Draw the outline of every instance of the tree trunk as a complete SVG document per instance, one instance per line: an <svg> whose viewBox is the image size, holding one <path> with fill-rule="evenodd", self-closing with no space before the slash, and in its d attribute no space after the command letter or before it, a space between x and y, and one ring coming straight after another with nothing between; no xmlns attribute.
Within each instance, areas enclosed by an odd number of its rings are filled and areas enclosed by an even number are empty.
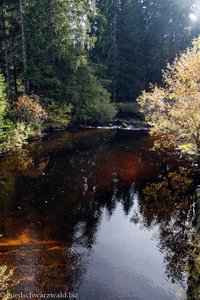
<svg viewBox="0 0 200 300"><path fill-rule="evenodd" d="M25 93L28 94L29 94L29 81L27 77L27 60L26 43L25 29L24 24L24 11L23 0L19 0L20 12L21 27L22 45L23 64L24 78Z"/></svg>
<svg viewBox="0 0 200 300"><path fill-rule="evenodd" d="M15 49L13 45L13 71L14 81L14 85L15 95L17 99L18 93L17 78L16 63L16 58Z"/></svg>
<svg viewBox="0 0 200 300"><path fill-rule="evenodd" d="M6 73L6 77L9 90L10 94L11 93L11 89L10 76L9 64L8 53L8 49L7 38L5 25L4 14L3 7L1 7L1 17L2 23L3 35L2 44L2 48L4 52L5 65Z"/></svg>

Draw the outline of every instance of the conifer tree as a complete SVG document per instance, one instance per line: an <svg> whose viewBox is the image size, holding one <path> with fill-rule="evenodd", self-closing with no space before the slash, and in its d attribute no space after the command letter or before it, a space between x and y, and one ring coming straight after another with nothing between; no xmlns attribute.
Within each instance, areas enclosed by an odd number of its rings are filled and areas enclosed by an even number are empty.
<svg viewBox="0 0 200 300"><path fill-rule="evenodd" d="M118 57L117 34L117 26L119 7L120 4L118 0L97 0L97 7L98 13L96 17L93 22L93 31L96 37L96 41L95 46L90 55L92 62L96 64L100 78L102 78L108 89L111 93L113 100L116 100L116 90L118 66Z"/></svg>

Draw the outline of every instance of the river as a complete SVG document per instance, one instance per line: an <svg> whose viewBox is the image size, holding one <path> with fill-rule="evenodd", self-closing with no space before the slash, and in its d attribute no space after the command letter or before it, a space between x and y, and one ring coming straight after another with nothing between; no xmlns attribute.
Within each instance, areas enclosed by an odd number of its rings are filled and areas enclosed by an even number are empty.
<svg viewBox="0 0 200 300"><path fill-rule="evenodd" d="M84 129L77 132L64 131L52 134L39 141L27 145L21 150L0 159L0 289L5 295L21 293L23 300L28 293L47 294L72 293L66 295L83 300L165 300L186 299L188 275L185 268L188 253L187 232L191 227L194 214L193 193L191 189L190 164L173 156L151 151L153 142L146 131L90 129Z"/></svg>

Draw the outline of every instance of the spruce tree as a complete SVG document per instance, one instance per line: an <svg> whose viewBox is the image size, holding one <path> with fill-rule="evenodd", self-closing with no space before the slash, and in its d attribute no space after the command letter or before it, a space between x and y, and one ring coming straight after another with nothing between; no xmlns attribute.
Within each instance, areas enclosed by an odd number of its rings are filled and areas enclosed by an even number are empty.
<svg viewBox="0 0 200 300"><path fill-rule="evenodd" d="M98 70L98 74L110 92L113 100L116 100L117 79L118 65L118 57L117 34L117 24L119 8L119 0L97 0L97 7L98 13L96 17L93 21L93 31L96 37L96 41L94 49L91 51L90 56L92 61L96 66Z"/></svg>

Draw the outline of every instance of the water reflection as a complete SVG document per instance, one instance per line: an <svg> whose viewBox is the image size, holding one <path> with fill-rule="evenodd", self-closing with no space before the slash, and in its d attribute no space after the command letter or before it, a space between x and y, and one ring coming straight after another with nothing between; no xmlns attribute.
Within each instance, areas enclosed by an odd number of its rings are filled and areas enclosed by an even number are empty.
<svg viewBox="0 0 200 300"><path fill-rule="evenodd" d="M159 247L161 252L165 253L166 274L172 279L172 282L177 281L182 282L184 277L183 266L187 264L189 249L187 241L187 234L192 225L194 209L193 208L195 187L193 185L193 180L188 168L180 167L175 171L168 171L167 173L158 176L157 180L146 185L141 194L140 203L140 212L142 216L142 220L140 220L143 226L150 228L155 225L159 225Z"/></svg>
<svg viewBox="0 0 200 300"><path fill-rule="evenodd" d="M149 151L152 141L145 133L135 132L86 130L77 133L63 132L47 138L43 141L34 143L17 153L0 160L0 262L3 274L0 283L0 290L16 292L55 293L80 290L80 299L101 299L119 299L149 299L149 292L155 300L178 299L175 290L180 284L181 296L185 288L185 275L183 268L188 256L188 250L186 233L191 224L193 216L193 180L188 164L176 162L174 158L163 157ZM152 274L153 285L151 281L149 271L143 265L143 259L150 265L150 257L145 255L129 264L130 257L136 255L137 249L142 251L143 239L148 245L149 252L156 253L154 257L158 272L167 274L173 284L166 284L163 278L164 292L160 291L158 273ZM124 279L131 282L124 291L120 290L110 277L107 267L111 272L117 267L108 267L112 260L114 266L120 261L126 266L122 273ZM85 280L90 273L97 278L93 286ZM103 270L98 261L100 254L105 261ZM114 280L120 281L120 267ZM107 231L102 231L103 224L109 224ZM108 252L104 252L101 247L105 242ZM141 270L139 275L133 270L138 266ZM103 285L104 277L107 281L108 288ZM89 265L94 265L95 269L91 271ZM160 255L156 252L155 247L160 249ZM113 258L107 254L114 251ZM113 232L108 238L106 232ZM137 243L138 247L132 244L133 240ZM107 288L108 294L102 294ZM114 223L117 216L119 223ZM164 261L164 268L160 262ZM119 212L122 206L123 213ZM89 293L93 290L94 294Z"/></svg>

